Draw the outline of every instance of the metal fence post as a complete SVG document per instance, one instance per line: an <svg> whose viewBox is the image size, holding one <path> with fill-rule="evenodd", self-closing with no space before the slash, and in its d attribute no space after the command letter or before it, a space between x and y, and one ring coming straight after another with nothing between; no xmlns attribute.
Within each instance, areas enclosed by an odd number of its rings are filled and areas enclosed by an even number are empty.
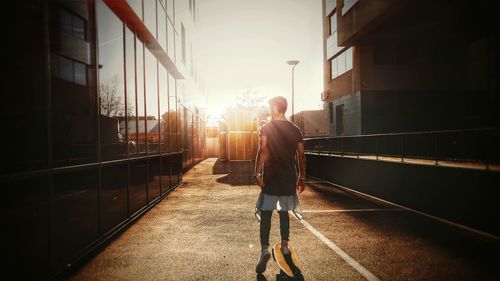
<svg viewBox="0 0 500 281"><path fill-rule="evenodd" d="M484 161L486 170L489 170L488 151L489 151L488 146L487 135L486 130L483 129L482 132L483 139L483 143L482 146L484 146L483 152L484 156Z"/></svg>
<svg viewBox="0 0 500 281"><path fill-rule="evenodd" d="M436 133L438 132L434 133L434 151L435 165L438 165L438 152L437 154L438 148L438 133Z"/></svg>
<svg viewBox="0 0 500 281"><path fill-rule="evenodd" d="M344 154L343 151L343 138L340 138L340 144L341 152L341 156L342 158Z"/></svg>
<svg viewBox="0 0 500 281"><path fill-rule="evenodd" d="M404 162L404 135L400 135L400 147L401 153L400 151L401 155L401 162Z"/></svg>
<svg viewBox="0 0 500 281"><path fill-rule="evenodd" d="M363 137L360 137L356 138L357 153L357 158L361 157L360 156L359 153L360 155L359 146L359 142L362 138Z"/></svg>

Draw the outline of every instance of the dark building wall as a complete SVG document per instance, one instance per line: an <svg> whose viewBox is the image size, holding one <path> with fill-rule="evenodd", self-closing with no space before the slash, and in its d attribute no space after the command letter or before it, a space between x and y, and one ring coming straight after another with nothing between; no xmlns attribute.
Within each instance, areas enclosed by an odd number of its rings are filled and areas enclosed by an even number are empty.
<svg viewBox="0 0 500 281"><path fill-rule="evenodd" d="M432 2L433 9L422 11L415 4L408 5L391 18L372 30L357 42L357 46L360 56L360 82L362 94L363 133L371 133L468 128L486 126L493 124L487 116L488 109L488 79L497 79L488 75L488 62L489 58L488 39L472 36L462 25L477 25L476 28L486 28L475 22L471 22L463 18L465 11L463 6L459 5L450 6Z"/></svg>
<svg viewBox="0 0 500 281"><path fill-rule="evenodd" d="M463 1L357 1L346 13L342 13L343 1L339 0L337 4L337 20L338 44L345 47L353 46L353 67L348 80L346 74L331 80L329 68L325 75L325 90L328 94L326 102L333 102L333 108L345 102L347 95L360 94L360 105L353 103L345 103L344 108L345 112L359 111L361 123L350 123L343 119L345 132L359 132L363 134L469 128L496 126L500 125L498 75L499 63L498 32L493 27L492 3L485 1L478 1L473 4ZM337 126L334 114L333 127ZM325 70L329 62L325 60ZM429 9L421 9L424 5Z"/></svg>
<svg viewBox="0 0 500 281"><path fill-rule="evenodd" d="M337 7L342 16L338 18L338 44L341 46L347 46L352 45L352 41L362 37L365 34L372 28L391 14L397 11L398 6L408 1L406 0L387 0L365 1L359 1L344 14L341 9L344 7L344 0L337 0Z"/></svg>

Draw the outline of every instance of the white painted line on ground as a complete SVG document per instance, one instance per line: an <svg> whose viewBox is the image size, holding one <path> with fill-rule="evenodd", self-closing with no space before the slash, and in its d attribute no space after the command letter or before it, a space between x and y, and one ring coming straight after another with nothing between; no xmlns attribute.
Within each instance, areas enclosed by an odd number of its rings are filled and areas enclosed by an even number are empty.
<svg viewBox="0 0 500 281"><path fill-rule="evenodd" d="M380 279L378 278L355 260L334 243L317 230L307 222L303 219L299 221L312 233L330 248L345 261L358 272L369 281L380 281Z"/></svg>
<svg viewBox="0 0 500 281"><path fill-rule="evenodd" d="M326 210L302 210L303 213L325 213L344 212L377 212L382 211L380 212L387 211L407 211L403 209L328 209Z"/></svg>

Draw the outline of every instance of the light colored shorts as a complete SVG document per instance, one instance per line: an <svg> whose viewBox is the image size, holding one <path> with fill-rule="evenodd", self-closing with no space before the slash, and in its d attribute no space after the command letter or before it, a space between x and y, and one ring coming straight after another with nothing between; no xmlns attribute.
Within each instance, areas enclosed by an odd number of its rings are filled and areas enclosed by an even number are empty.
<svg viewBox="0 0 500 281"><path fill-rule="evenodd" d="M291 211L297 219L302 220L302 213L299 200L297 194L284 196L272 195L266 194L261 192L257 200L255 210L255 215L258 221L262 220L261 219L261 211L271 211L275 210L280 211Z"/></svg>

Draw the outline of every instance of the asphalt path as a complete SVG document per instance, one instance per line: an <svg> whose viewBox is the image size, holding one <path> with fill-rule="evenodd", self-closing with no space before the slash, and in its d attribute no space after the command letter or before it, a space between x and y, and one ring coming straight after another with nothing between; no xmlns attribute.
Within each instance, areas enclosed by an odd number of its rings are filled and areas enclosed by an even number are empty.
<svg viewBox="0 0 500 281"><path fill-rule="evenodd" d="M70 280L274 280L279 270L276 264L270 259L266 272L260 276L255 273L255 266L260 254L259 225L254 216L255 201L261 189L253 183L253 162L222 162L215 159L207 159L193 168L184 175L184 184L159 203L71 276ZM301 269L306 280L500 280L500 248L497 242L488 239L386 204L351 194L333 186L308 178L306 190L300 197L304 217L301 222L291 216L290 244L294 246L299 256ZM279 222L276 213L272 220L271 241L279 242Z"/></svg>

